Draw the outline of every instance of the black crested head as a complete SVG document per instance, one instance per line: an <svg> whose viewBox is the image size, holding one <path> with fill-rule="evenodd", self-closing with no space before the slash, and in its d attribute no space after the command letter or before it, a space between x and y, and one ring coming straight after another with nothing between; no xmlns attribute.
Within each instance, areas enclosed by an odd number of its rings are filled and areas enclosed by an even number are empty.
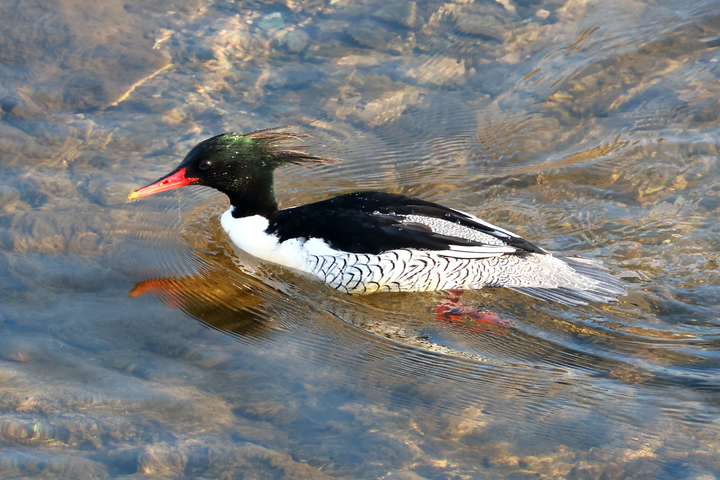
<svg viewBox="0 0 720 480"><path fill-rule="evenodd" d="M225 193L237 192L270 175L276 168L286 164L312 162L326 163L330 160L306 153L297 143L309 135L291 131L283 131L286 127L243 133L225 133L206 140L194 147L186 156L178 168L185 168L187 177L197 178L197 184L213 187Z"/></svg>
<svg viewBox="0 0 720 480"><path fill-rule="evenodd" d="M300 164L308 162L327 163L334 161L304 152L299 142L308 135L294 131L289 127L282 127L243 133L226 133L207 139L193 148L175 170L151 185L130 194L130 198L136 198L188 185L202 185L214 188L226 194L235 208L234 216L242 216L258 214L273 215L277 210L274 189L274 170L278 167L289 163Z"/></svg>

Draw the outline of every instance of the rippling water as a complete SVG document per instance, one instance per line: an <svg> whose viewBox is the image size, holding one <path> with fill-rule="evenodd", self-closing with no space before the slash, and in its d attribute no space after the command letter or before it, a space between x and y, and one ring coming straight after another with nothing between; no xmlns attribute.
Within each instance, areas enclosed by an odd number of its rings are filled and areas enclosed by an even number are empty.
<svg viewBox="0 0 720 480"><path fill-rule="evenodd" d="M323 1L91 3L0 2L0 270L0 478L348 478L451 479L460 478L669 479L710 480L720 476L720 321L718 274L720 68L720 2L582 0L413 2ZM464 303L500 316L508 326L437 322L434 312L444 293L346 296L295 272L261 262L232 246L218 224L227 200L200 186L128 203L127 193L167 173L195 143L218 132L251 130L294 123L310 134L309 151L344 160L332 165L284 168L277 175L280 204L289 207L364 188L404 193L465 210L518 233L550 250L601 260L627 282L628 293L618 304L563 307L492 287L463 294Z"/></svg>

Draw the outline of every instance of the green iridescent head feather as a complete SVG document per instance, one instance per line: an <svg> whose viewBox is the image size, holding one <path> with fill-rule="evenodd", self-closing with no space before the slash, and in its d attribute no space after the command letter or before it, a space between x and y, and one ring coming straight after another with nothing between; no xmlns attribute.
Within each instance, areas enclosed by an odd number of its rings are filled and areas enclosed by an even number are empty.
<svg viewBox="0 0 720 480"><path fill-rule="evenodd" d="M274 168L287 164L301 164L309 162L320 163L331 163L337 160L314 155L304 152L302 142L304 138L312 138L310 135L296 131L293 126L287 126L242 133L229 132L221 134L204 141L192 149L185 159L195 158L199 155L216 155L220 157L242 158L246 161L257 161L261 162L260 166Z"/></svg>

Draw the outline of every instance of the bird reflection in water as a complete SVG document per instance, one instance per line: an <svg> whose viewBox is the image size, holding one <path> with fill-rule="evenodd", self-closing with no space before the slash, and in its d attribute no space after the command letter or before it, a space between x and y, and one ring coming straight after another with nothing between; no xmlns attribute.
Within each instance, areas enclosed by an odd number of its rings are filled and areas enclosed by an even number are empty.
<svg viewBox="0 0 720 480"><path fill-rule="evenodd" d="M259 337L284 329L267 312L267 299L263 298L271 289L262 283L252 285L252 277L240 282L238 276L229 276L226 267L210 264L205 265L202 272L184 276L151 278L138 283L130 290L129 295L134 298L147 294L154 294L168 307L180 310L212 328L243 337ZM481 312L458 303L458 292L450 292L447 298L433 309L428 309L436 315L428 314L429 322L449 327L459 333L500 335L503 329L497 330L498 326L510 326L508 322L489 312ZM363 316L361 310L338 315L348 323L374 334L387 338L391 338L385 330L375 331L379 326L372 322L372 328L357 316ZM424 339L419 345L409 339L416 336L409 332L415 329L411 328L394 341L436 351L434 347L429 347Z"/></svg>
<svg viewBox="0 0 720 480"><path fill-rule="evenodd" d="M153 294L159 297L166 306L180 310L215 329L247 337L261 336L278 329L263 311L260 305L262 300L252 286L240 284L233 278L227 276L222 268L213 269L211 264L205 271L187 276L152 278L138 283L130 290L129 295L135 297L147 294Z"/></svg>
<svg viewBox="0 0 720 480"><path fill-rule="evenodd" d="M129 291L131 298L147 294L156 295L167 307L179 310L211 328L228 333L244 343L273 337L276 332L297 330L310 334L318 329L331 336L322 341L332 343L349 337L359 339L365 335L413 348L460 357L477 359L475 352L483 349L484 338L507 334L506 322L492 315L488 317L458 302L460 297L441 293L415 294L393 294L361 297L342 294L304 275L265 267L253 257L232 248L214 219L191 210L185 213L183 237L192 250L188 266L193 274L151 278L140 282ZM449 347L443 339L452 342L456 348ZM479 316L468 315L468 310ZM353 351L359 348L347 346Z"/></svg>

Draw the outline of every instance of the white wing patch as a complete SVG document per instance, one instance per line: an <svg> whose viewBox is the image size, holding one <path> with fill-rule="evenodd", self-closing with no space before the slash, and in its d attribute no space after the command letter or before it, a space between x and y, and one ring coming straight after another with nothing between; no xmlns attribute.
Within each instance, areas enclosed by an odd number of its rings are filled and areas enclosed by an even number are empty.
<svg viewBox="0 0 720 480"><path fill-rule="evenodd" d="M491 235L469 227L452 222L447 220L419 215L406 215L402 221L404 223L417 223L430 227L433 233L477 242L489 245L506 245L503 241ZM517 236L486 223L472 216L473 221L497 231L502 236Z"/></svg>
<svg viewBox="0 0 720 480"><path fill-rule="evenodd" d="M438 256L447 257L473 259L489 258L517 252L517 248L510 246L491 245L479 246L466 246L450 245L449 250L439 251L435 252Z"/></svg>
<svg viewBox="0 0 720 480"><path fill-rule="evenodd" d="M505 236L513 238L521 238L520 236L514 233L496 226L485 221L475 216L465 212L459 210L453 209L453 211L466 216L475 222L486 227L493 229L498 235Z"/></svg>

